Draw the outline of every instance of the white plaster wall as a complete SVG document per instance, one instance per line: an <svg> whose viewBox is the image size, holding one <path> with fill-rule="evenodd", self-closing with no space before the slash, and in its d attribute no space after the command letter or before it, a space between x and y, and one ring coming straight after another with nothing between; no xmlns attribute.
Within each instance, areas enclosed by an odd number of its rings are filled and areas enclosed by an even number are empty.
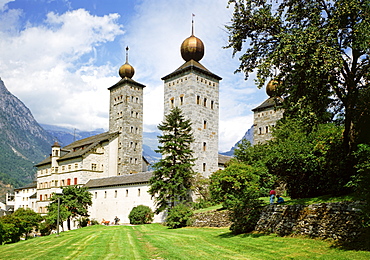
<svg viewBox="0 0 370 260"><path fill-rule="evenodd" d="M129 219L128 217L133 207L141 205L149 206L154 212L155 208L154 199L152 200L148 192L149 186L146 184L138 184L134 185L128 185L112 187L98 188L90 188L89 191L92 195L92 206L89 208L90 218L96 220L100 223L103 219L113 222L116 215L120 219L120 223L129 223ZM163 214L153 216L155 217L153 222L158 223L163 222ZM138 191L140 188L140 197Z"/></svg>

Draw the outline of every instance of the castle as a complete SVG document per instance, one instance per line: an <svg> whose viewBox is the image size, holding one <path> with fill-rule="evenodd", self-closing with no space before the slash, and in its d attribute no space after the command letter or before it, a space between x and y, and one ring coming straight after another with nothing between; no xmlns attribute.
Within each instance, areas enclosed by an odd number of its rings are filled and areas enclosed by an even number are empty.
<svg viewBox="0 0 370 260"><path fill-rule="evenodd" d="M15 209L21 207L30 208L41 214L46 214L51 196L65 186L76 185L87 187L92 196L92 205L89 209L90 218L98 221L107 220L112 221L117 215L123 223L129 223L128 215L134 206L145 205L155 210L155 201L149 194L149 180L153 173L147 170L149 164L142 155L143 129L143 93L146 86L133 79L135 71L128 61L128 46L126 52L126 62L119 69L120 80L114 85L108 88L110 92L109 115L109 131L91 137L76 141L64 147L60 146L57 142L52 145L51 154L48 158L37 164L37 182L15 190ZM168 115L173 107L178 107L182 110L184 117L192 122L193 135L195 140L191 147L195 161L194 171L200 173L205 177L209 177L213 172L223 168L225 163L231 158L218 154L219 104L219 83L221 78L204 67L200 62L204 55L204 43L194 35L193 24L191 36L185 39L181 46L181 55L185 62L177 69L163 78L164 84L164 115ZM269 127L273 127L274 122L282 115L282 111L273 110L277 100L272 94L275 90L272 85L267 87L267 92L271 97L253 110L255 115L254 143L262 142L269 138ZM163 213L154 216L154 222L163 222L164 218ZM76 221L71 228L77 227Z"/></svg>
<svg viewBox="0 0 370 260"><path fill-rule="evenodd" d="M29 207L41 214L46 214L52 194L57 192L62 187L72 185L84 185L92 195L92 205L89 209L90 218L98 220L113 220L117 215L124 224L129 222L128 216L133 207L140 205L145 205L155 209L155 201L148 193L150 179L152 172L148 171L148 163L142 155L143 125L143 93L146 86L132 79L135 73L134 67L129 64L128 57L128 48L126 48L126 62L119 69L120 80L114 85L108 88L110 92L109 119L109 131L95 136L76 141L64 147L60 146L57 142L52 145L51 156L37 164L37 180L33 185L15 190L16 203L15 208L22 207ZM170 114L171 109L177 106L183 111L184 117L192 121L193 135L195 140L191 147L194 152L192 157L197 158L195 162L194 171L200 173L205 177L209 177L212 173L220 169L229 158L218 154L219 102L219 82L221 78L204 67L200 62L204 55L204 44L199 38L195 37L193 24L191 36L184 40L181 46L181 54L185 63L173 72L162 78L164 82L164 115ZM163 222L163 214L154 216L154 222ZM36 194L32 194L27 191L34 191L36 188Z"/></svg>

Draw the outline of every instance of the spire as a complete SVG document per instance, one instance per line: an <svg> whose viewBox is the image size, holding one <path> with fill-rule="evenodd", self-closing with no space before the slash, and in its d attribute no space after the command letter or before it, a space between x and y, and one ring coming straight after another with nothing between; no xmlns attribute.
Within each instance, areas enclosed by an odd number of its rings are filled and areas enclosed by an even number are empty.
<svg viewBox="0 0 370 260"><path fill-rule="evenodd" d="M194 36L194 16L196 15L192 14L192 31L191 36Z"/></svg>
<svg viewBox="0 0 370 260"><path fill-rule="evenodd" d="M129 48L127 45L126 50L126 62L128 65L128 54Z"/></svg>

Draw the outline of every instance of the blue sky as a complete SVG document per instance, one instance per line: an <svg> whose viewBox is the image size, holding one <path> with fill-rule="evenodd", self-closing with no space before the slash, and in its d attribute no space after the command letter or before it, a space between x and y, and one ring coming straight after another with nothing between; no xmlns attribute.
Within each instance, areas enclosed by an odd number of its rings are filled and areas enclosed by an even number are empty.
<svg viewBox="0 0 370 260"><path fill-rule="evenodd" d="M227 0L94 0L13 0L0 0L0 76L9 90L25 103L39 123L49 124L88 130L99 128L108 129L109 95L107 88L119 81L118 69L125 61L125 46L130 46L129 61L136 71L133 79L147 86L144 90L144 131L156 131L156 127L163 119L163 86L162 77L172 72L184 63L180 53L180 45L191 33L191 17L194 12L195 35L201 39L205 45L205 55L201 62L206 68L223 78L220 84L220 114L219 151L229 150L253 124L253 116L251 109L263 102L267 97L264 90L255 87L253 74L246 82L243 74L233 74L239 64L238 57L232 58L232 50L222 48L227 45L228 35L224 26L230 23L233 8L227 8Z"/></svg>

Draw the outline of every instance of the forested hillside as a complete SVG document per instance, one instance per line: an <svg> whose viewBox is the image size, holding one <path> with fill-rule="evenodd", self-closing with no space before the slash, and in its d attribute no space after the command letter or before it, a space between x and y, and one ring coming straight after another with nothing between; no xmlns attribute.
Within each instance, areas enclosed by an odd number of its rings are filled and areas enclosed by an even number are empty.
<svg viewBox="0 0 370 260"><path fill-rule="evenodd" d="M36 170L33 165L42 160L49 155L53 141L53 137L46 132L36 121L29 110L19 99L9 92L5 86L4 82L0 79L0 180L6 184L11 184L16 187L27 184L34 179Z"/></svg>

